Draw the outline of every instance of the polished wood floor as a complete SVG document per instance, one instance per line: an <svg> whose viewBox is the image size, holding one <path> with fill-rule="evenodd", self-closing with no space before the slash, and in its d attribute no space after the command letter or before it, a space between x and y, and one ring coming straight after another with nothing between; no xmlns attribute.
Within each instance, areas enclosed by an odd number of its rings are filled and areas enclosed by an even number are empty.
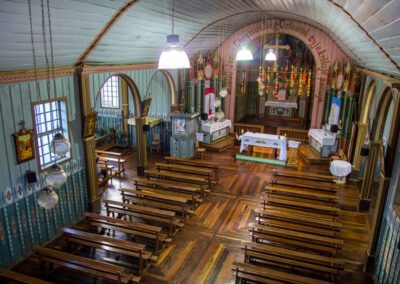
<svg viewBox="0 0 400 284"><path fill-rule="evenodd" d="M254 209L260 207L259 198L264 187L271 179L274 166L241 161L235 161L234 156L238 150L236 146L222 153L206 152L206 159L220 163L221 167L219 183L196 210L194 216L187 219L183 228L173 238L171 245L162 252L157 262L149 268L142 278L142 283L234 283L231 270L232 262L236 260L243 261L243 255L241 251L241 240L251 240L246 226L255 219ZM369 283L370 278L361 272L368 241L368 214L356 212L358 196L356 188L350 184L339 188L339 206L342 210L338 219L344 226L339 236L344 240L344 246L340 256L346 260L345 272L340 279L340 283ZM122 200L118 191L118 187L133 187L129 180L136 175L136 158L134 154L127 164L128 169L125 178L119 179L113 179L113 183L104 188L103 197L116 200ZM326 174L330 173L327 165L311 166L300 162L298 170ZM149 164L162 160L162 154L151 154L149 158Z"/></svg>

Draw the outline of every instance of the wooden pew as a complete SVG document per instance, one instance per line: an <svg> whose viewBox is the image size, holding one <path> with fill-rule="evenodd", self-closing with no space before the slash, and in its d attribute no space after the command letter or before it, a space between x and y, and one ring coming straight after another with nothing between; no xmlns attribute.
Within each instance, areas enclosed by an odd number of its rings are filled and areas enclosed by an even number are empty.
<svg viewBox="0 0 400 284"><path fill-rule="evenodd" d="M304 210L301 208L294 208L284 207L278 204L265 204L264 206L264 210L273 210L281 212L284 212L288 214L300 215L311 218L324 220L329 221L335 221L335 220L337 216L338 215L332 214L319 213L315 211L310 211Z"/></svg>
<svg viewBox="0 0 400 284"><path fill-rule="evenodd" d="M170 191L175 192L187 193L192 194L204 196L205 194L211 192L208 190L204 190L204 188L200 185L193 185L181 184L176 182L160 179L151 179L151 180L144 178L136 178L132 179L132 181L136 188L139 186L143 186L152 187L156 188Z"/></svg>
<svg viewBox="0 0 400 284"><path fill-rule="evenodd" d="M70 249L70 244L73 243L100 249L110 252L125 255L132 257L137 258L139 263L139 277L149 266L151 261L156 261L157 258L152 256L151 252L145 250L145 245L136 243L133 242L100 235L82 231L70 228L63 228L62 231L67 243L67 248Z"/></svg>
<svg viewBox="0 0 400 284"><path fill-rule="evenodd" d="M100 156L98 160L104 162L107 167L111 161L117 163L117 170L114 171L114 175L121 177L122 173L125 173L125 165L126 159L121 157L102 156Z"/></svg>
<svg viewBox="0 0 400 284"><path fill-rule="evenodd" d="M255 242L243 241L242 243L245 256L245 262L250 263L254 260L260 260L278 265L279 266L288 267L292 269L295 268L303 269L320 272L324 274L329 274L329 276L337 276L338 272L343 270L345 262L343 259L336 258L310 253L302 252L292 249L277 247L272 245L256 243Z"/></svg>
<svg viewBox="0 0 400 284"><path fill-rule="evenodd" d="M258 224L250 223L250 231L252 235L252 241L265 240L279 243L293 247L297 247L322 253L327 253L332 255L336 255L337 250L341 248L343 244L343 240L331 237L321 236L313 234L295 231L288 229L284 229Z"/></svg>
<svg viewBox="0 0 400 284"><path fill-rule="evenodd" d="M274 195L282 196L282 198L289 197L298 197L309 200L312 202L330 203L329 204L333 205L337 204L338 200L338 196L334 193L328 192L324 192L306 189L307 188L298 188L289 186L274 184L265 187L265 192L267 196L276 196Z"/></svg>
<svg viewBox="0 0 400 284"><path fill-rule="evenodd" d="M9 283L13 283L34 284L50 284L51 282L46 281L30 276L17 272L11 270L3 269L0 268L0 282L4 284Z"/></svg>
<svg viewBox="0 0 400 284"><path fill-rule="evenodd" d="M300 202L302 201L295 201L278 198L268 197L264 197L262 203L265 210L265 205L269 204L281 206L282 207L295 208L308 211L315 212L323 214L333 215L337 216L340 211L340 209L336 207L316 204L310 203L306 201Z"/></svg>
<svg viewBox="0 0 400 284"><path fill-rule="evenodd" d="M273 169L273 175L276 176L288 177L306 180L310 180L314 181L323 182L335 183L336 177L331 175L324 175L312 173L304 172L293 171L287 170L283 170Z"/></svg>
<svg viewBox="0 0 400 284"><path fill-rule="evenodd" d="M149 170L145 170L145 174L148 179L152 178L163 179L181 182L192 184L196 184L201 185L204 189L208 188L208 181L206 178L193 175L191 175L180 173L167 171Z"/></svg>
<svg viewBox="0 0 400 284"><path fill-rule="evenodd" d="M78 271L91 276L98 277L111 281L118 283L126 283L139 282L140 278L124 271L122 267L75 255L44 247L36 247L32 249L37 257L38 257L42 272L44 272L44 263L51 263L51 264L63 267L69 270L73 270Z"/></svg>
<svg viewBox="0 0 400 284"><path fill-rule="evenodd" d="M213 170L207 168L195 167L187 165L183 165L167 163L156 163L155 166L158 171L162 170L178 172L182 173L186 173L195 175L206 176L209 183L209 187L216 183L214 179L213 178Z"/></svg>
<svg viewBox="0 0 400 284"><path fill-rule="evenodd" d="M181 213L184 219L187 214L192 215L195 213L192 209L192 205L188 203L188 199L186 198L176 197L168 195L158 194L146 191L140 191L132 189L127 189L123 188L118 190L121 190L122 199L124 203L130 202L133 204L144 205L162 209L170 210Z"/></svg>
<svg viewBox="0 0 400 284"><path fill-rule="evenodd" d="M323 182L319 182L307 180L296 179L296 178L281 177L277 176L279 177L274 177L271 182L271 184L276 184L290 186L295 186L293 187L312 189L322 191L335 192L337 191L337 187L335 184Z"/></svg>
<svg viewBox="0 0 400 284"><path fill-rule="evenodd" d="M155 254L158 255L160 251L164 246L167 243L171 242L171 239L161 232L162 228L157 226L154 226L132 221L123 220L89 212L85 212L84 215L88 221L91 228L94 227L116 231L122 232L136 236L139 236L151 240L155 242Z"/></svg>
<svg viewBox="0 0 400 284"><path fill-rule="evenodd" d="M206 168L212 169L215 173L215 177L217 182L218 182L219 174L219 164L214 162L201 160L192 160L175 157L165 157L165 159L167 163L176 164L186 165L195 167Z"/></svg>
<svg viewBox="0 0 400 284"><path fill-rule="evenodd" d="M155 208L142 206L110 200L102 200L106 208L107 216L115 217L115 214L125 216L138 218L142 219L163 224L168 226L170 236L174 234L178 227L183 227L183 223L182 223L175 217L176 213L172 211L163 210Z"/></svg>
<svg viewBox="0 0 400 284"><path fill-rule="evenodd" d="M279 209L282 208L275 208L273 209L269 208L265 209L257 208L255 211L257 215L257 219L262 221L263 218L268 219L282 220L293 223L302 224L309 226L312 226L318 228L326 229L330 229L338 231L342 228L342 224L330 220L324 219L319 218L319 216L309 215L304 215L304 211L291 212L287 212Z"/></svg>
<svg viewBox="0 0 400 284"><path fill-rule="evenodd" d="M122 153L118 152L109 151L99 150L95 150L96 154L107 156L112 156L121 157L123 156Z"/></svg>
<svg viewBox="0 0 400 284"><path fill-rule="evenodd" d="M328 284L333 282L330 282L299 275L294 273L290 273L277 270L270 268L257 266L252 264L242 263L236 261L232 263L233 269L236 279L236 283L241 283L241 280L246 280L254 282L265 283L283 283L306 284Z"/></svg>

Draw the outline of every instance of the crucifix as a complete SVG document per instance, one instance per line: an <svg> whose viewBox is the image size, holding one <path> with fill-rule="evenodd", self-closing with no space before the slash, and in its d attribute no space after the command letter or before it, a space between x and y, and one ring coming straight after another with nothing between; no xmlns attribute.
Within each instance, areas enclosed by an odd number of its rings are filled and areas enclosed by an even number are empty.
<svg viewBox="0 0 400 284"><path fill-rule="evenodd" d="M290 48L291 47L287 44L288 45L279 45L279 39L280 35L281 34L277 33L275 35L275 44L269 45L270 44L265 44L264 47L264 49L275 49L275 53L276 57L278 57L278 53L279 49L289 50ZM277 60L275 60L274 65L275 69L277 65Z"/></svg>

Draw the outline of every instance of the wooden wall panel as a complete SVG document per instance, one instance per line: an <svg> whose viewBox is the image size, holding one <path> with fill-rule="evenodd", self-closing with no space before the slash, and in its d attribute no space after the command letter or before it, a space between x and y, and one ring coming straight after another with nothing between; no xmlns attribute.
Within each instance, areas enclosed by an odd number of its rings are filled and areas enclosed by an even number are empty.
<svg viewBox="0 0 400 284"><path fill-rule="evenodd" d="M26 129L33 129L32 103L40 99L36 89L35 82L26 82L0 85L0 146L0 157L0 178L1 182L0 189L0 251L1 255L0 262L0 267L8 267L27 255L34 245L43 244L56 234L62 226L69 225L77 220L85 209L88 199L85 172L83 149L81 138L82 127L80 105L76 77L60 77L55 80L56 94L54 90L53 80L50 84L50 93L47 92L47 84L46 80L39 81L40 97L43 100L58 97L66 97L68 101L68 114L72 157L70 161L63 164L64 169L68 175L67 184L57 190L59 197L59 203L57 207L48 212L37 205L38 192L44 187L45 174L38 172L37 158L21 164L17 164L14 142L12 134L20 130L19 121L24 120ZM38 184L28 185L25 180L25 173L28 169L37 172Z"/></svg>

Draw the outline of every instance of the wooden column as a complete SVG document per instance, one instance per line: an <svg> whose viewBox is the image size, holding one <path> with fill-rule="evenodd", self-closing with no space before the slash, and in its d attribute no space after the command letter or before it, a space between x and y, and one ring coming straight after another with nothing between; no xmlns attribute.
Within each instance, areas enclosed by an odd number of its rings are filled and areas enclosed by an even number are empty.
<svg viewBox="0 0 400 284"><path fill-rule="evenodd" d="M380 158L380 153L382 144L381 142L371 141L370 146L369 155L367 160L364 174L364 178L362 183L360 196L359 207L359 211L368 211L370 206L371 188L373 184L377 165Z"/></svg>
<svg viewBox="0 0 400 284"><path fill-rule="evenodd" d="M364 141L367 129L367 125L366 123L356 122L356 125L358 129L358 133L356 141L355 146L353 161L353 169L359 173L361 161L361 157L360 155L362 146L364 145Z"/></svg>
<svg viewBox="0 0 400 284"><path fill-rule="evenodd" d="M375 256L377 247L381 224L383 219L383 216L389 188L391 178L386 176L382 171L380 174L380 181L379 185L378 194L375 207L375 211L373 216L371 233L370 236L370 240L367 251L367 261L364 270L370 271L373 269L374 261Z"/></svg>
<svg viewBox="0 0 400 284"><path fill-rule="evenodd" d="M147 135L145 131L143 129L145 122L145 117L137 117L135 118L136 128L136 132L137 142L136 140L137 148L137 172L139 176L144 176L144 171L146 170L147 166L147 146L146 148Z"/></svg>
<svg viewBox="0 0 400 284"><path fill-rule="evenodd" d="M124 133L128 133L128 124L127 120L129 116L129 110L128 91L128 86L125 80L121 79L119 79L121 82L122 103L122 115L123 113L122 122L122 128Z"/></svg>
<svg viewBox="0 0 400 284"><path fill-rule="evenodd" d="M98 181L96 165L95 149L95 145L94 136L83 139L83 144L85 156L86 170L87 180L89 192L89 208L93 211L100 211L100 199L98 195ZM83 125L86 114L87 115L92 111L92 107L90 95L90 90L89 79L88 74L84 73L81 68L78 72L79 92L80 92L81 102L82 121Z"/></svg>

